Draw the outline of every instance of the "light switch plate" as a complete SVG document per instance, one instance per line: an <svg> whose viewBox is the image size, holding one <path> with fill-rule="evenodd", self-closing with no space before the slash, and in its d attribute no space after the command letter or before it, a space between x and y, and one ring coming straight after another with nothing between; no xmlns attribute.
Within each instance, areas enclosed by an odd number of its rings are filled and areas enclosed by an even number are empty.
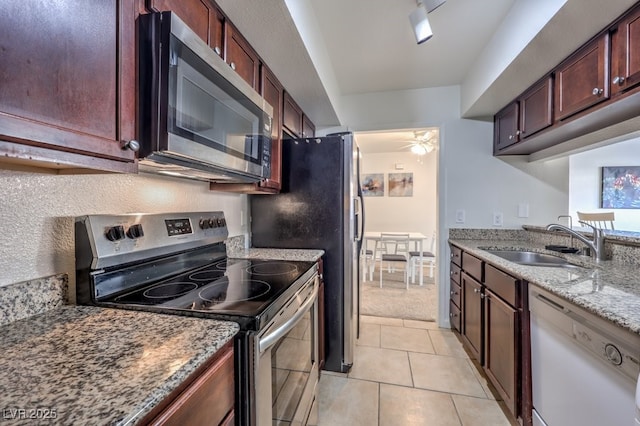
<svg viewBox="0 0 640 426"><path fill-rule="evenodd" d="M525 202L522 202L518 204L518 217L521 218L528 218L529 216L529 204Z"/></svg>
<svg viewBox="0 0 640 426"><path fill-rule="evenodd" d="M495 226L499 227L503 226L503 213L501 212L494 212L493 215L493 226Z"/></svg>
<svg viewBox="0 0 640 426"><path fill-rule="evenodd" d="M466 213L464 209L457 209L455 215L455 222L461 224L462 224L465 222L466 218Z"/></svg>

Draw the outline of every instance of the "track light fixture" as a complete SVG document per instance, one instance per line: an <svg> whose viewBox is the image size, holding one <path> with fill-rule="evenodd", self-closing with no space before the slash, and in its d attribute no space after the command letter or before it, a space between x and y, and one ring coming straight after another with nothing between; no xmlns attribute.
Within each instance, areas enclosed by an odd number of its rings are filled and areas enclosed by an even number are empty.
<svg viewBox="0 0 640 426"><path fill-rule="evenodd" d="M447 0L417 0L417 7L409 16L410 21L416 38L417 44L421 44L430 39L433 35L427 15L445 2Z"/></svg>

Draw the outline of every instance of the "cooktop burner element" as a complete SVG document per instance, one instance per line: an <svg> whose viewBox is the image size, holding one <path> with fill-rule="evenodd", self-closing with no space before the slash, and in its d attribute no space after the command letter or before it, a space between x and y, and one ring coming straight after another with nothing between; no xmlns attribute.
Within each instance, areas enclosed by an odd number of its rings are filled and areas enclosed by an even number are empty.
<svg viewBox="0 0 640 426"><path fill-rule="evenodd" d="M267 261L267 262L250 266L248 271L257 275L275 275L288 274L297 272L297 266L292 263L281 261Z"/></svg>
<svg viewBox="0 0 640 426"><path fill-rule="evenodd" d="M224 260L220 262L215 265L217 269L222 270L226 270L228 266L232 266L240 268L245 268L250 266L251 262L248 260L241 260L233 259L231 260Z"/></svg>
<svg viewBox="0 0 640 426"><path fill-rule="evenodd" d="M224 272L218 269L208 269L206 270L202 270L189 275L189 280L200 282L211 282L224 276Z"/></svg>
<svg viewBox="0 0 640 426"><path fill-rule="evenodd" d="M198 286L197 284L185 282L179 282L173 283L161 284L148 289L143 292L144 297L152 299L162 299L175 298L187 293L197 288Z"/></svg>
<svg viewBox="0 0 640 426"><path fill-rule="evenodd" d="M228 280L224 279L219 282L213 283L200 290L198 294L199 298L205 301L213 304L225 302L233 302L246 301L258 298L268 293L271 287L268 283L264 281L254 280L242 281L235 283L235 289L230 287Z"/></svg>

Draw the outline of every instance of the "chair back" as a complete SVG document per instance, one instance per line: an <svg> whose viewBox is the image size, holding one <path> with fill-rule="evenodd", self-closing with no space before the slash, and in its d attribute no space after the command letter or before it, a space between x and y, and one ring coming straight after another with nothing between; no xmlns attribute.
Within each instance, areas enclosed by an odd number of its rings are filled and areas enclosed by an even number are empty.
<svg viewBox="0 0 640 426"><path fill-rule="evenodd" d="M580 222L584 222L594 227L599 229L603 229L614 230L614 223L615 217L614 212L603 212L591 213L577 212L577 215Z"/></svg>
<svg viewBox="0 0 640 426"><path fill-rule="evenodd" d="M409 251L409 247L410 237L408 233L381 233L380 244L380 252L387 254L401 254L406 256Z"/></svg>

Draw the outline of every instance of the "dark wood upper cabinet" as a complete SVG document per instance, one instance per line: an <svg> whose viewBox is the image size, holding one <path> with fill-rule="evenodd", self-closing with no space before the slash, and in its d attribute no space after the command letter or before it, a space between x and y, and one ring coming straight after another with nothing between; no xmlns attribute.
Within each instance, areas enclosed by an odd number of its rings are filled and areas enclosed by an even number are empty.
<svg viewBox="0 0 640 426"><path fill-rule="evenodd" d="M532 87L519 98L519 121L520 139L525 139L546 128L553 124L553 80L550 75Z"/></svg>
<svg viewBox="0 0 640 426"><path fill-rule="evenodd" d="M205 0L148 0L149 10L158 12L169 11L173 11L191 29L205 42L209 43L209 33L210 23L209 23L211 4Z"/></svg>
<svg viewBox="0 0 640 426"><path fill-rule="evenodd" d="M209 31L210 35L209 45L218 55L224 58L225 52L225 34L226 18L218 8L213 8L209 11L211 26Z"/></svg>
<svg viewBox="0 0 640 426"><path fill-rule="evenodd" d="M260 183L261 186L275 189L279 191L281 188L281 172L282 166L281 162L282 152L282 113L284 89L275 76L264 64L262 67L262 74L261 93L263 97L273 108L272 132L271 133L272 142L271 163L271 178Z"/></svg>
<svg viewBox="0 0 640 426"><path fill-rule="evenodd" d="M135 138L135 23L136 9L134 2L124 1L93 2L89 8L83 0L72 0L51 3L43 8L39 2L6 0L0 18L0 43L2 54L0 65L0 155L4 161L29 162L46 168L85 168L127 172L136 171L135 153L122 147L123 143Z"/></svg>
<svg viewBox="0 0 640 426"><path fill-rule="evenodd" d="M609 34L605 33L592 41L572 55L559 66L555 73L555 120L561 120L566 119L572 115L603 101L609 98Z"/></svg>
<svg viewBox="0 0 640 426"><path fill-rule="evenodd" d="M515 100L497 113L494 118L494 152L498 152L514 144L520 140L519 123L519 103Z"/></svg>
<svg viewBox="0 0 640 426"><path fill-rule="evenodd" d="M286 91L284 94L283 117L283 128L290 134L295 137L302 137L302 118L303 114L301 109L289 95Z"/></svg>
<svg viewBox="0 0 640 426"><path fill-rule="evenodd" d="M611 39L612 50L611 55L611 87L612 95L626 91L636 86L640 83L640 7L638 7L623 19L612 32Z"/></svg>
<svg viewBox="0 0 640 426"><path fill-rule="evenodd" d="M229 23L225 25L226 34L225 41L226 39L225 59L228 64L248 83L257 91L259 88L259 67L260 61L257 54L246 41L234 26Z"/></svg>
<svg viewBox="0 0 640 426"><path fill-rule="evenodd" d="M314 137L315 135L315 127L312 121L305 115L303 115L302 120L302 137Z"/></svg>

